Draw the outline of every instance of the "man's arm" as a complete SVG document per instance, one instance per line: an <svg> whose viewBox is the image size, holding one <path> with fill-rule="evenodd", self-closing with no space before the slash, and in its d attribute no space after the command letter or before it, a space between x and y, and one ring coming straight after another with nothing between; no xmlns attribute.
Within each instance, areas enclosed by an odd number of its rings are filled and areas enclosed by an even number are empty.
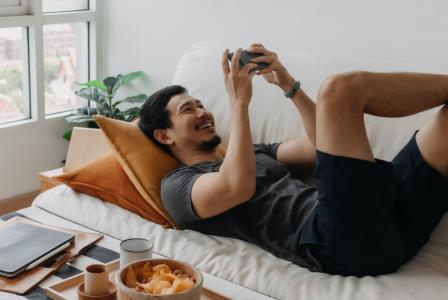
<svg viewBox="0 0 448 300"><path fill-rule="evenodd" d="M219 171L205 174L198 177L193 185L191 194L192 204L197 215L202 218L212 217L244 202L251 198L255 191L256 178L255 171L255 157L252 145L248 108L252 95L252 79L255 73L250 71L257 65L253 64L249 64L240 69L239 66L239 60L242 50L238 49L232 59L230 67L227 59L228 55L228 50L225 51L222 58L222 65L226 87L230 100L230 111L231 120L230 137L225 157Z"/></svg>
<svg viewBox="0 0 448 300"><path fill-rule="evenodd" d="M291 99L299 112L306 132L306 136L292 139L284 142L279 146L277 153L277 160L283 163L287 166L295 169L299 168L306 172L314 167L315 160L316 126L316 108L315 104L306 94L301 88ZM275 53L267 50L262 44L252 44L248 51L256 53L261 53L264 55L252 60L253 63L261 62L265 62L270 65L266 68L257 73L264 76L265 80L280 87L285 92L290 90L295 82L295 80L281 63Z"/></svg>
<svg viewBox="0 0 448 300"><path fill-rule="evenodd" d="M291 169L295 170L295 175L305 175L311 171L312 171L315 165L316 144L316 105L306 94L301 88L291 99L300 114L307 135L285 141L279 147L277 153L277 159L283 163ZM280 87L286 92L291 88L295 81L291 76L290 82Z"/></svg>

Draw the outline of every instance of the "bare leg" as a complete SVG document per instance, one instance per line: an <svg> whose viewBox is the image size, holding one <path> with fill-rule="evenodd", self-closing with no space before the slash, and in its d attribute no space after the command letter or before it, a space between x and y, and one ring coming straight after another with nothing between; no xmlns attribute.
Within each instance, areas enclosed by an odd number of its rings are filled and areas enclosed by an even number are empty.
<svg viewBox="0 0 448 300"><path fill-rule="evenodd" d="M418 133L416 138L418 146L423 157L428 164L440 173L446 177L448 177L448 107L446 104L432 120L423 127Z"/></svg>
<svg viewBox="0 0 448 300"><path fill-rule="evenodd" d="M413 114L448 103L448 76L442 75L407 73L383 73L353 72L334 76L325 81L320 91L317 105L316 146L318 150L335 155L374 161L374 157L368 141L363 118L363 113L386 117L400 117ZM448 114L445 109L418 134L419 146L425 158L433 157L434 153L446 152L448 148L448 141L436 142L447 138L442 136L448 127ZM445 170L445 174L448 173L448 158L441 159L434 157L427 162L437 169Z"/></svg>

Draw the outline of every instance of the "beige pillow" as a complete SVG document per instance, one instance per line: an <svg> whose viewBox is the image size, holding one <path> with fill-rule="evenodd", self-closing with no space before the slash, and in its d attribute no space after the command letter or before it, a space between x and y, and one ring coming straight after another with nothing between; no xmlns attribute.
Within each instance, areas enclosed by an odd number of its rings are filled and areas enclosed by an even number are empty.
<svg viewBox="0 0 448 300"><path fill-rule="evenodd" d="M152 208L167 219L175 227L176 225L164 208L161 200L160 193L161 181L164 176L177 167L178 161L174 158L162 150L149 139L146 136L140 129L135 122L131 123L108 118L101 116L95 116L95 119L115 153L118 160L134 186L141 195Z"/></svg>

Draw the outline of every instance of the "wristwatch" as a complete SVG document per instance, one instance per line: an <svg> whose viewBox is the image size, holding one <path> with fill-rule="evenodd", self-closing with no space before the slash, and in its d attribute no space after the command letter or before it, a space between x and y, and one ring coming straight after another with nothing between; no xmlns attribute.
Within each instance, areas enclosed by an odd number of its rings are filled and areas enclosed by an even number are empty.
<svg viewBox="0 0 448 300"><path fill-rule="evenodd" d="M300 89L301 85L301 83L299 81L295 81L292 87L289 91L285 92L284 95L285 97L290 98L294 96L296 92Z"/></svg>

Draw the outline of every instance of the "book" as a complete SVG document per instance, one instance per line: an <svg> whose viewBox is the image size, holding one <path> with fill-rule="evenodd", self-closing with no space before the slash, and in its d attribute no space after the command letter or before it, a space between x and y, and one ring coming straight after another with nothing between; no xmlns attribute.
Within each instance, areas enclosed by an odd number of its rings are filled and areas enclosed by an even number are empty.
<svg viewBox="0 0 448 300"><path fill-rule="evenodd" d="M67 233L42 227L27 223L16 223L0 230L0 276L13 277L20 274L24 271L40 264L40 263L68 247L74 240L75 236Z"/></svg>

